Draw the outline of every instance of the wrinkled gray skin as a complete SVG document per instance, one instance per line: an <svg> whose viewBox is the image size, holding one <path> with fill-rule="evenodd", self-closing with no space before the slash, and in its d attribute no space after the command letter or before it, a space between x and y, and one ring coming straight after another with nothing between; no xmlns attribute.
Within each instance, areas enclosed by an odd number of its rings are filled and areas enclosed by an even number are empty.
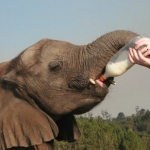
<svg viewBox="0 0 150 150"><path fill-rule="evenodd" d="M31 150L35 149L42 150L53 150L53 139L64 140L71 142L79 138L80 134L78 127L73 116L75 114L81 114L90 110L102 101L103 101L108 92L109 80L113 80L113 78L109 78L105 83L103 88L97 84L93 85L89 82L89 78L96 80L104 71L105 66L112 56L132 38L138 35L137 34L129 31L113 31L102 36L95 41L87 45L79 46L67 42L47 39L41 40L25 50L15 58L8 62L0 63L0 77L1 81L0 92L0 149L4 150L8 148L11 150Z"/></svg>

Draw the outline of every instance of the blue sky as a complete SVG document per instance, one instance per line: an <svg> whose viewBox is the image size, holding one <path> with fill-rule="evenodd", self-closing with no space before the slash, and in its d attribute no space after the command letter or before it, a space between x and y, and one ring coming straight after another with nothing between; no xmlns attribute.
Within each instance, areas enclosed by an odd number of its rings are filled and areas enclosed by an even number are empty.
<svg viewBox="0 0 150 150"><path fill-rule="evenodd" d="M29 0L31 1L23 0L0 0L0 62L9 60L13 58L23 50L33 44L39 40L43 38L47 38L61 40L70 42L74 44L80 45L87 44L93 41L103 34L117 29L130 30L138 33L145 36L150 37L150 18L149 20L150 10L149 8L150 4L149 0L140 1L142 0L123 1L113 0L114 1L108 0L62 0L64 1L56 0ZM150 109L150 103L148 100L150 96L149 92L150 86L149 79L150 75L150 71L146 68L138 66L135 66L127 73L120 77L116 78L118 85L111 87L111 91L104 102L93 110L94 115L98 115L101 114L101 111L107 109L113 116L117 116L118 112L124 112L126 116L135 112L135 108L137 105L142 108ZM141 82L141 77L144 78Z"/></svg>

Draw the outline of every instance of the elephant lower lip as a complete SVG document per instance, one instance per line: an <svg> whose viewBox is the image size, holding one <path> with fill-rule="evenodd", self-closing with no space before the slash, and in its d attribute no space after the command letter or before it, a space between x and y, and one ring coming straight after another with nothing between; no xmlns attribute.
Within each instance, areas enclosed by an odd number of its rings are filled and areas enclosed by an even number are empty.
<svg viewBox="0 0 150 150"><path fill-rule="evenodd" d="M95 92L93 96L98 97L96 98L100 98L101 101L104 99L108 92L109 91L106 85L104 84L103 86L105 87L100 88L100 85L97 85L96 89L95 87Z"/></svg>
<svg viewBox="0 0 150 150"><path fill-rule="evenodd" d="M96 82L99 86L104 87L105 87L104 83L102 82L98 79L97 78Z"/></svg>

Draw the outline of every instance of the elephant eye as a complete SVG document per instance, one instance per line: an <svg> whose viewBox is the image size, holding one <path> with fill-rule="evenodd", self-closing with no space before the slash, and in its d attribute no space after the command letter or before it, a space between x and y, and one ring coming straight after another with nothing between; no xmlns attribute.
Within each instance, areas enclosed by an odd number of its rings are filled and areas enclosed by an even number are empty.
<svg viewBox="0 0 150 150"><path fill-rule="evenodd" d="M60 61L54 61L49 64L49 68L51 72L59 72L61 70L62 66L62 62Z"/></svg>
<svg viewBox="0 0 150 150"><path fill-rule="evenodd" d="M82 90L86 88L88 83L87 80L81 77L77 77L79 78L73 78L70 80L69 87L73 89L80 90Z"/></svg>

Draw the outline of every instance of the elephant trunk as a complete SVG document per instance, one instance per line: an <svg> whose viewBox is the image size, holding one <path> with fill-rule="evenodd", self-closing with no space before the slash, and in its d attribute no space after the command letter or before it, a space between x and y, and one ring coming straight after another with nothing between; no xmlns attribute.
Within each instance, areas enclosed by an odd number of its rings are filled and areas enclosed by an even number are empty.
<svg viewBox="0 0 150 150"><path fill-rule="evenodd" d="M90 44L87 45L86 49L90 57L94 57L95 61L96 64L98 60L99 67L101 67L103 68L115 53L125 45L134 37L138 36L139 35L135 33L130 31L121 30L117 30L117 31L110 32L102 36Z"/></svg>

